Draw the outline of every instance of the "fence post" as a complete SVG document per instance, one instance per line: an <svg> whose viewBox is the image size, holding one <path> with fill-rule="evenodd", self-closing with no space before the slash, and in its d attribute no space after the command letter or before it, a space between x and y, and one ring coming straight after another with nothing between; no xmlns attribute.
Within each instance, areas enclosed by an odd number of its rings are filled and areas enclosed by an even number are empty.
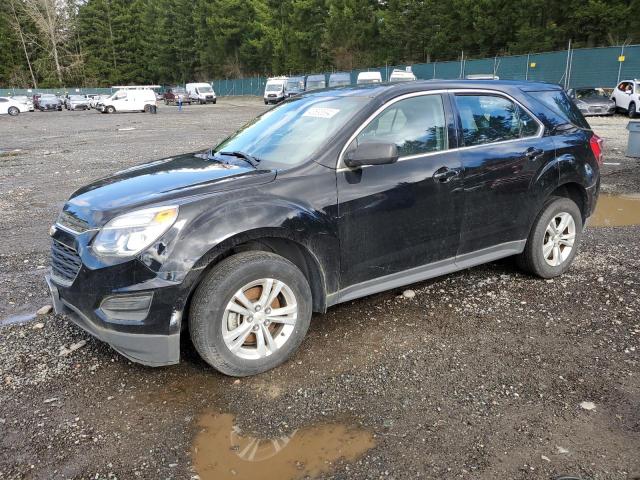
<svg viewBox="0 0 640 480"><path fill-rule="evenodd" d="M525 76L525 80L528 81L528 77L530 64L530 55L528 52L527 57L526 72Z"/></svg>
<svg viewBox="0 0 640 480"><path fill-rule="evenodd" d="M621 74L622 64L623 62L620 61L620 59L618 59L619 66L618 70L617 79L616 85L620 83ZM624 56L624 50L625 46L624 41L621 47L620 57Z"/></svg>

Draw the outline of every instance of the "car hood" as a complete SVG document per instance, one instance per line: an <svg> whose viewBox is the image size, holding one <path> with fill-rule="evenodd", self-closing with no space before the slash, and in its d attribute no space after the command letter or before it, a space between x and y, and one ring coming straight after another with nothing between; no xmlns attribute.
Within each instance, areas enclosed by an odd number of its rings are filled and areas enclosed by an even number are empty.
<svg viewBox="0 0 640 480"><path fill-rule="evenodd" d="M92 227L101 226L116 215L134 209L165 202L180 203L187 197L253 186L269 182L275 179L277 173L272 170L257 170L252 167L238 164L226 164L208 159L206 152L186 154L144 164L122 171L88 185L74 192L64 207L64 211L86 222Z"/></svg>
<svg viewBox="0 0 640 480"><path fill-rule="evenodd" d="M606 98L586 98L584 99L579 99L578 102L582 102L589 105L608 105L614 102L610 99Z"/></svg>

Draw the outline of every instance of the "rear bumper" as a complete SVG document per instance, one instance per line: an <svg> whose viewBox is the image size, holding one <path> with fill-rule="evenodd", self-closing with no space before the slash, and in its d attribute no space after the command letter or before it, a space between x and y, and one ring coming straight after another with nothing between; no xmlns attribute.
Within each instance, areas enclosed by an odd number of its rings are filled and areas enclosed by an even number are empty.
<svg viewBox="0 0 640 480"><path fill-rule="evenodd" d="M55 311L59 314L64 314L74 323L98 339L107 343L115 350L127 358L135 362L150 366L164 366L179 363L180 357L180 332L150 333L137 329L133 331L127 330L116 323L105 321L92 310L84 308L82 309L73 304L70 298L64 296L65 287L57 284L47 275L46 280L49 287Z"/></svg>

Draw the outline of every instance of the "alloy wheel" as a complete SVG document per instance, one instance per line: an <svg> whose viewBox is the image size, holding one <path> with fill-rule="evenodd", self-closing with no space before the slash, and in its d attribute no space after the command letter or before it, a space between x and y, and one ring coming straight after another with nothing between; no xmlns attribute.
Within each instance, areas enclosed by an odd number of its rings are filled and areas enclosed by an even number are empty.
<svg viewBox="0 0 640 480"><path fill-rule="evenodd" d="M576 236L576 226L573 216L566 212L560 212L553 217L547 227L545 233L542 248L543 257L548 265L555 267L562 265L570 255L574 247Z"/></svg>
<svg viewBox="0 0 640 480"><path fill-rule="evenodd" d="M265 278L248 283L237 291L226 306L222 320L222 329L223 339L228 349L235 355L244 359L260 359L271 355L283 346L289 339L295 328L298 311L296 299L290 287L283 282L273 278Z"/></svg>

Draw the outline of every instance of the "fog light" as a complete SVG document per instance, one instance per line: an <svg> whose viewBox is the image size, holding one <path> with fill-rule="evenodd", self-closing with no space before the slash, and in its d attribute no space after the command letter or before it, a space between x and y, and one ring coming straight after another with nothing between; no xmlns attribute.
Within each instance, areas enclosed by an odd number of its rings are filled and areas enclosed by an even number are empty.
<svg viewBox="0 0 640 480"><path fill-rule="evenodd" d="M139 321L144 320L147 316L151 303L153 297L153 293L146 293L144 294L114 296L106 297L100 305L100 309L109 320L120 321Z"/></svg>

